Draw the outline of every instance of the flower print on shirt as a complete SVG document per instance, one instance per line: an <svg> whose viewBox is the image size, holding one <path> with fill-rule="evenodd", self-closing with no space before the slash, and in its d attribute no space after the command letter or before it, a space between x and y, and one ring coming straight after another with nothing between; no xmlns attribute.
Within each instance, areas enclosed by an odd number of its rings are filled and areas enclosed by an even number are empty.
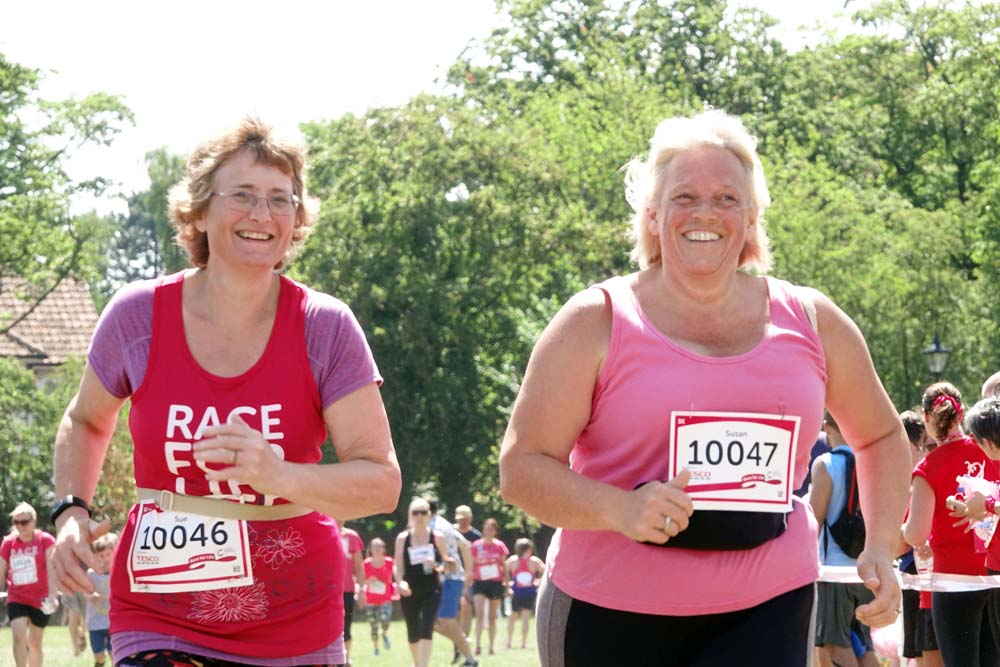
<svg viewBox="0 0 1000 667"><path fill-rule="evenodd" d="M269 530L265 536L260 536L256 543L255 558L262 560L275 571L286 565L293 563L305 554L304 542L299 531L289 528L283 532L278 530Z"/></svg>
<svg viewBox="0 0 1000 667"><path fill-rule="evenodd" d="M193 605L188 617L204 623L236 623L262 619L266 616L269 606L264 583L256 583L250 586L196 592L193 596Z"/></svg>

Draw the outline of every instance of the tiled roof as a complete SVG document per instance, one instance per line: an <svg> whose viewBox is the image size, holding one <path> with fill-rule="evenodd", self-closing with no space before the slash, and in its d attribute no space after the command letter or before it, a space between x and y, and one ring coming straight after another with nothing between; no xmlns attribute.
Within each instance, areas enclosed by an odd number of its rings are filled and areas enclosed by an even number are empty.
<svg viewBox="0 0 1000 667"><path fill-rule="evenodd" d="M85 356L98 316L86 283L66 278L26 317L4 333L0 333L0 356L18 357L30 365L52 365L64 363L69 356ZM20 298L28 288L27 283L17 278L4 278L0 284L0 332L4 331L11 321L19 317L34 303L35 299L24 300Z"/></svg>

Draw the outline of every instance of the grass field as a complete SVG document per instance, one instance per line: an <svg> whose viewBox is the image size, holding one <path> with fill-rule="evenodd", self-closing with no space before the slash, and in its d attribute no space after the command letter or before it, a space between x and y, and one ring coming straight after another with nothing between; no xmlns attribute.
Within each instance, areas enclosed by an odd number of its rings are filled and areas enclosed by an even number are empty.
<svg viewBox="0 0 1000 667"><path fill-rule="evenodd" d="M402 621L394 621L390 627L389 635L392 646L391 651L380 650L380 656L374 656L367 621L353 623L352 629L354 637L352 657L353 667L407 667L411 665L410 654L406 642L405 626ZM44 637L45 667L92 667L93 661L90 652L74 657L71 650L68 630L64 625L47 628ZM534 628L529 632L528 649L504 649L506 624L498 627L497 652L494 656L480 655L480 664L484 667L538 667L538 660L534 645ZM435 635L431 667L447 667L452 663L452 645L446 638ZM11 634L9 628L3 627L0 631L0 667L14 667L11 649ZM484 628L483 638L485 647L486 632Z"/></svg>

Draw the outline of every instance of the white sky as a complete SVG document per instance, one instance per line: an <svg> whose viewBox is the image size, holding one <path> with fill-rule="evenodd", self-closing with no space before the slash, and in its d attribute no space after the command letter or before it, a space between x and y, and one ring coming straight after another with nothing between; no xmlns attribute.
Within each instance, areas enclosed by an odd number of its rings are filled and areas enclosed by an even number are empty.
<svg viewBox="0 0 1000 667"><path fill-rule="evenodd" d="M255 0L159 0L16 0L4 3L0 25L0 51L8 60L46 71L40 95L49 100L103 91L120 95L135 114L135 126L124 131L110 148L89 149L71 159L69 170L75 178L108 177L121 184L116 191L128 193L148 186L143 156L148 151L163 145L175 153L188 153L198 141L252 112L286 133L295 134L300 122L336 118L348 112L363 113L367 108L400 104L421 90L431 91L470 40L486 37L498 20L492 0L289 0L279 2ZM741 4L757 6L781 20L786 44L801 43L795 29L801 25L830 27L829 18L843 11L844 0L741 0ZM109 199L102 202L78 202L74 208L125 209Z"/></svg>

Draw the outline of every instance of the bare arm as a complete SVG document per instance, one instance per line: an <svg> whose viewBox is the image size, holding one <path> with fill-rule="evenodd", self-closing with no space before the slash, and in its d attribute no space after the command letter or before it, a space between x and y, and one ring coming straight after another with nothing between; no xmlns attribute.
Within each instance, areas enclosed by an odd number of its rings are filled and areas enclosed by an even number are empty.
<svg viewBox="0 0 1000 667"><path fill-rule="evenodd" d="M407 598L411 593L409 586L404 577L405 575L404 550L407 533L405 531L397 536L395 544L394 555L394 575L400 595Z"/></svg>
<svg viewBox="0 0 1000 667"><path fill-rule="evenodd" d="M914 547L920 547L927 543L931 532L936 499L934 490L925 478L916 475L912 481L912 495L910 503L910 513L906 523L903 527L903 534L907 542Z"/></svg>
<svg viewBox="0 0 1000 667"><path fill-rule="evenodd" d="M55 492L57 499L71 494L90 502L93 496L111 437L115 429L119 412L125 400L111 395L105 388L91 367L87 364L77 393L71 401L60 423L54 446L54 470ZM90 521L84 509L73 507L63 512L56 523L56 543L51 563L53 579L58 590L68 592L93 592L93 585L86 573L86 567L97 567L89 543L108 529L107 525Z"/></svg>
<svg viewBox="0 0 1000 667"><path fill-rule="evenodd" d="M455 561L448 555L448 549L447 542L443 534L436 530L432 532L434 542L442 559L442 563L451 563Z"/></svg>
<svg viewBox="0 0 1000 667"><path fill-rule="evenodd" d="M588 423L594 386L609 345L612 317L600 291L588 290L573 297L559 312L545 330L532 353L501 448L500 461L501 490L505 500L519 507L546 524L574 529L618 531L633 539L662 543L687 526L692 509L690 498L682 491L689 474L683 473L669 483L653 482L633 491L621 489L583 476L570 470L567 460L576 440ZM667 515L672 519L669 535L662 530Z"/></svg>
<svg viewBox="0 0 1000 667"><path fill-rule="evenodd" d="M323 415L340 463L314 465L289 462L280 460L260 433L246 425L242 420L205 429L205 438L194 445L196 460L228 464L236 460L237 464L207 473L207 479L218 481L234 479L250 485L258 492L280 497L344 521L392 511L396 508L401 487L401 477L381 396L377 386L373 383L349 394L329 406Z"/></svg>
<svg viewBox="0 0 1000 667"><path fill-rule="evenodd" d="M8 565L6 559L0 558L0 591L5 590L7 581L7 575Z"/></svg>
<svg viewBox="0 0 1000 667"><path fill-rule="evenodd" d="M355 578L358 584L358 593L357 597L359 606L363 607L366 603L364 582L365 584L365 573L362 555L362 551L355 551L352 555Z"/></svg>
<svg viewBox="0 0 1000 667"><path fill-rule="evenodd" d="M47 566L46 568L48 581L48 593L46 597L57 604L58 604L58 588L56 582L53 565L53 561L55 550L55 546L53 545L46 550L45 555Z"/></svg>
<svg viewBox="0 0 1000 667"><path fill-rule="evenodd" d="M458 534L459 539L458 544L459 553L461 558L465 575L463 593L472 586L473 576L474 561L471 552L470 543L465 538Z"/></svg>
<svg viewBox="0 0 1000 667"><path fill-rule="evenodd" d="M818 524L822 526L826 519L829 503L832 493L832 480L825 465L818 458L813 462L811 477L812 481L809 493L809 501Z"/></svg>
<svg viewBox="0 0 1000 667"><path fill-rule="evenodd" d="M827 408L837 421L846 440L851 444L856 456L860 500L866 527L866 546L858 560L858 572L864 582L876 595L873 602L858 608L857 615L862 622L875 628L894 622L900 602L900 590L892 568L893 557L907 501L909 481L909 447L899 418L878 377L863 337L854 322L826 297L814 291L819 329L827 361Z"/></svg>

